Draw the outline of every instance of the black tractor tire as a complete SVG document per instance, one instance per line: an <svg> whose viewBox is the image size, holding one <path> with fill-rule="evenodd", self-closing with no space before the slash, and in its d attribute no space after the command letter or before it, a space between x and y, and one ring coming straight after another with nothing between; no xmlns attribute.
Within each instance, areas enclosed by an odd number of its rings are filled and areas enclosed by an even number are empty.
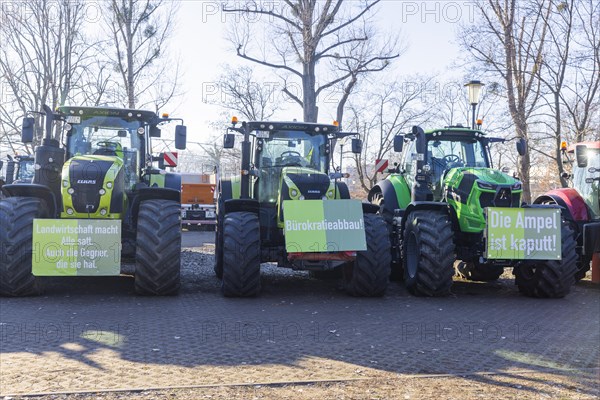
<svg viewBox="0 0 600 400"><path fill-rule="evenodd" d="M490 282L498 280L504 271L504 267L500 265L481 265L477 262L472 261L468 262L460 261L455 264L456 274L466 280L484 282Z"/></svg>
<svg viewBox="0 0 600 400"><path fill-rule="evenodd" d="M445 211L431 210L418 210L409 214L404 231L402 249L402 256L405 284L409 292L417 296L445 296L450 294L454 272L455 251L452 224L448 215Z"/></svg>
<svg viewBox="0 0 600 400"><path fill-rule="evenodd" d="M250 212L233 212L226 215L223 222L223 269L221 290L225 297L250 297L258 295L261 289L260 270L260 226L258 216Z"/></svg>
<svg viewBox="0 0 600 400"><path fill-rule="evenodd" d="M380 192L375 192L371 201L371 203L380 207L379 213L383 218L386 223L389 235L389 239L391 244L391 251L394 251L394 241L397 241L397 237L394 233L393 220L393 213L384 207L384 195ZM400 257L400 253L394 256L392 253L392 259L390 264L391 268L390 277L389 276L390 281L401 281L404 276L402 267L402 263Z"/></svg>
<svg viewBox="0 0 600 400"><path fill-rule="evenodd" d="M37 218L48 218L48 213L45 204L42 200L30 197L8 197L0 201L0 295L16 297L38 295L40 291L36 278L32 273L32 252L33 220Z"/></svg>
<svg viewBox="0 0 600 400"><path fill-rule="evenodd" d="M562 247L562 260L556 260L533 262L522 262L516 265L513 271L515 278L515 282L521 293L529 297L546 298L561 298L565 296L569 293L571 287L575 282L575 276L577 272L577 265L576 243L573 232L568 223L563 223L561 231Z"/></svg>
<svg viewBox="0 0 600 400"><path fill-rule="evenodd" d="M135 291L141 295L176 295L180 288L181 225L180 218L180 205L177 201L154 199L141 202L137 222L136 248Z"/></svg>
<svg viewBox="0 0 600 400"><path fill-rule="evenodd" d="M222 279L223 275L223 233L224 211L222 201L220 198L217 213L215 229L215 256L213 269L215 274L217 278Z"/></svg>
<svg viewBox="0 0 600 400"><path fill-rule="evenodd" d="M344 265L343 275L344 285L346 292L353 296L368 297L378 297L384 294L388 284L390 272L391 254L389 238L389 234L384 220L379 214L364 214L364 224L367 250L358 252L355 260Z"/></svg>

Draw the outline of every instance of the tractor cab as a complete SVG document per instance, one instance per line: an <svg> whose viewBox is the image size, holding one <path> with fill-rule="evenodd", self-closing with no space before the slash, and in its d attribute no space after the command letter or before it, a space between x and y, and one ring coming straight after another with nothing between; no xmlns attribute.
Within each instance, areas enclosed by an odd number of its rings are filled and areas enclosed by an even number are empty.
<svg viewBox="0 0 600 400"><path fill-rule="evenodd" d="M424 159L424 171L429 173L429 185L434 201L441 201L444 195L443 188L445 179L451 170L456 168L474 171L490 168L491 164L487 145L488 141L480 132L455 128L447 128L445 129L425 132L426 151L423 155ZM416 137L412 135L407 135L408 144L401 163L406 173L407 180L412 187L415 182L417 157L415 149L416 143Z"/></svg>

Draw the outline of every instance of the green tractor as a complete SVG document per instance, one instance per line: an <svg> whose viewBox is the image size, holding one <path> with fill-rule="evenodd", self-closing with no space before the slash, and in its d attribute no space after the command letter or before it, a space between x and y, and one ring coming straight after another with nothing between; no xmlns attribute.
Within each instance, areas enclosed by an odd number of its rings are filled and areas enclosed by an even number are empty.
<svg viewBox="0 0 600 400"><path fill-rule="evenodd" d="M224 139L224 148L233 148L236 132L244 136L241 145L241 174L228 179L222 178L217 182L217 219L215 249L215 273L222 281L222 293L229 297L255 296L261 291L260 268L262 262L276 262L278 266L300 270L308 270L311 276L324 279L342 277L346 291L353 296L381 296L386 289L390 270L390 245L385 221L377 213L378 207L350 199L348 187L340 180L344 175L338 171L329 173L334 141L354 134L340 132L336 125L294 122L243 122L239 127L235 118ZM363 143L358 139L352 139L352 152L360 152Z"/></svg>
<svg viewBox="0 0 600 400"><path fill-rule="evenodd" d="M45 105L45 137L35 151L34 176L32 182L7 184L1 188L5 198L0 201L0 295L9 296L33 295L39 292L37 276L84 276L121 275L121 258L135 258L135 289L137 293L147 295L170 295L178 292L180 285L180 184L176 175L152 168L151 137L161 137L160 124L175 120L149 111L115 108L61 107L55 112ZM33 142L35 119L28 117L23 120L22 142ZM175 131L175 148L185 149L186 127L178 124ZM54 128L60 129L63 146L51 136Z"/></svg>
<svg viewBox="0 0 600 400"><path fill-rule="evenodd" d="M487 137L482 131L456 127L448 127L425 132L419 127L413 127L411 134L395 136L394 151L402 153L401 161L388 177L373 187L368 196L370 202L380 207L380 212L387 221L392 244L392 280L404 279L407 288L413 295L428 296L449 295L455 272L471 281L492 281L498 279L506 267L512 267L519 290L530 297L565 297L574 281L576 253L574 234L555 206L525 205L521 203L522 185L518 179L492 168L490 145L505 139ZM517 150L522 156L526 150L524 139L517 142Z"/></svg>

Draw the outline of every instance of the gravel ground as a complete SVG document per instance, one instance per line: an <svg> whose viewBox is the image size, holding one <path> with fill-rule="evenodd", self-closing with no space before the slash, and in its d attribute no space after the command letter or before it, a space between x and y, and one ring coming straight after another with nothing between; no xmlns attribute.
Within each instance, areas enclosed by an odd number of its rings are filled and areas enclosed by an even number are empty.
<svg viewBox="0 0 600 400"><path fill-rule="evenodd" d="M57 394L35 397L41 400L117 400L127 399L140 400L154 399L161 400L180 399L184 400L207 399L215 400L244 399L295 399L304 400L320 398L331 399L436 399L444 400L471 399L510 399L521 400L554 399L598 399L600 395L598 380L598 370L583 375L559 376L548 373L494 374L480 374L467 376L431 377L407 376L392 374L381 378L342 382L268 385L202 387L164 390L129 391L106 393ZM15 396L14 400L23 399Z"/></svg>

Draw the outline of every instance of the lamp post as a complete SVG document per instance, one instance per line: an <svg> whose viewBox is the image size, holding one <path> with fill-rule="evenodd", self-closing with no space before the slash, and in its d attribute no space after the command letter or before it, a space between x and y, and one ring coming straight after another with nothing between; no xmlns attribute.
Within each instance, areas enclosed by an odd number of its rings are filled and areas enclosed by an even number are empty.
<svg viewBox="0 0 600 400"><path fill-rule="evenodd" d="M484 84L479 81L475 80L472 80L464 85L464 86L468 88L468 95L469 101L472 107L472 129L476 129L476 116L475 118L476 111L476 107L480 99L481 89Z"/></svg>

